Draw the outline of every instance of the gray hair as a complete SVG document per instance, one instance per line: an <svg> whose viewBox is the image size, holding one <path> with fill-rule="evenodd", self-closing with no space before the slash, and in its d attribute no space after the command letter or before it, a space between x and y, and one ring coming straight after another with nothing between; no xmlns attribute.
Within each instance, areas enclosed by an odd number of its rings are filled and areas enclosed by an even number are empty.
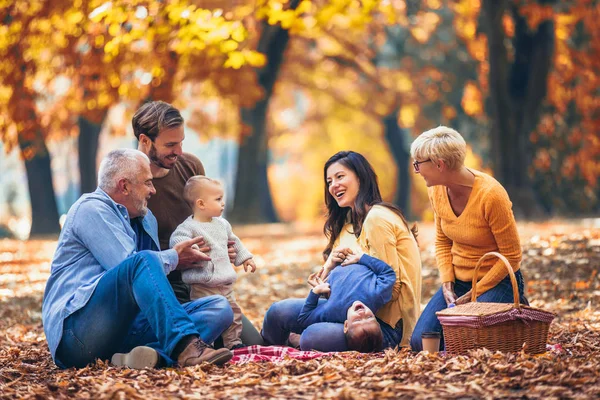
<svg viewBox="0 0 600 400"><path fill-rule="evenodd" d="M150 161L146 154L138 150L132 149L119 149L109 152L103 159L100 165L98 175L98 187L108 193L114 192L117 187L118 183L121 179L132 179L136 175L140 168L140 162L144 161L149 164Z"/></svg>

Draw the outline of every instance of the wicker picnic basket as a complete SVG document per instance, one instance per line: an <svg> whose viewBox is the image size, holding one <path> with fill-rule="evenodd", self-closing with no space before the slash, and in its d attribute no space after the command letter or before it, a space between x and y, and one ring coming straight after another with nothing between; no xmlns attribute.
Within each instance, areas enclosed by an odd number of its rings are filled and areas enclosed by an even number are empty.
<svg viewBox="0 0 600 400"><path fill-rule="evenodd" d="M484 347L492 351L511 352L517 352L523 350L528 353L537 354L545 352L548 335L549 327L555 315L549 312L520 304L518 287L514 273L510 264L504 256L496 252L490 252L481 257L475 268L472 284L472 291L471 302L444 310L436 313L443 329L446 351L451 354L466 354L469 350ZM483 261L491 257L496 257L502 260L508 270L513 290L514 304L492 303L477 302L477 274Z"/></svg>

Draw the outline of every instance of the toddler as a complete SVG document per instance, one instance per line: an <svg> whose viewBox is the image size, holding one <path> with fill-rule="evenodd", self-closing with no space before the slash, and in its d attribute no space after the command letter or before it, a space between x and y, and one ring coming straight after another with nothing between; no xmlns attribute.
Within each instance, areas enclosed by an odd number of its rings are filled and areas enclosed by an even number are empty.
<svg viewBox="0 0 600 400"><path fill-rule="evenodd" d="M228 241L233 241L237 255L234 264L238 266L243 265L246 272L255 272L256 266L252 258L252 254L246 249L240 240L232 231L232 227L221 215L224 209L224 190L219 181L203 176L193 176L186 183L183 194L184 198L193 210L193 214L178 226L170 238L170 248L178 243L201 235L211 249L209 255L212 260L200 262L198 267L182 271L182 278L184 282L190 285L192 300L212 295L222 295L227 298L234 312L234 319L232 324L222 335L225 346L230 349L243 347L240 337L242 326L242 315L241 310L236 301L233 291L233 285L238 277L231 264L228 253Z"/></svg>

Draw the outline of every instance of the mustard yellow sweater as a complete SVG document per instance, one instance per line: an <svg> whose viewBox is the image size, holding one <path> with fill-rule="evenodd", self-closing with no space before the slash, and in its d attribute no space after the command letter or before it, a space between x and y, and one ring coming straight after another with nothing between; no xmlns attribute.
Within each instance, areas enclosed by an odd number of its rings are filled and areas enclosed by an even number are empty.
<svg viewBox="0 0 600 400"><path fill-rule="evenodd" d="M352 232L352 223L346 223L333 248L340 246L357 250L360 248L364 252L383 261L392 267L396 274L397 279L393 289L392 299L377 312L376 316L393 328L402 318L403 330L403 335L400 346L408 346L413 331L420 314L421 286L422 279L421 272L421 262L419 249L413 236L399 216L389 209L383 206L374 206L366 216L361 233L358 239Z"/></svg>
<svg viewBox="0 0 600 400"><path fill-rule="evenodd" d="M442 283L458 280L471 282L477 261L487 252L499 252L507 258L515 272L520 268L521 254L520 241L512 209L512 204L503 186L492 177L479 171L471 170L476 177L466 206L461 215L457 217L451 207L445 186L436 186L428 189L429 198L435 214L436 234L436 259ZM481 294L492 288L509 274L500 260L491 257L483 263L478 274L477 293Z"/></svg>

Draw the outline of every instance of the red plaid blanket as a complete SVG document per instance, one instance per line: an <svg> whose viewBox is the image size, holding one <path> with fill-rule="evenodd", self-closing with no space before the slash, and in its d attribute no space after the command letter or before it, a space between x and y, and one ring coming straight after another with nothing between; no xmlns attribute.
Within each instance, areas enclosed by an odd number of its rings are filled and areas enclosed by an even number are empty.
<svg viewBox="0 0 600 400"><path fill-rule="evenodd" d="M264 346L254 345L243 348L233 350L234 357L229 361L236 364L243 364L249 362L259 362L266 361L276 363L283 362L286 358L290 358L305 361L330 355L328 353L313 351L302 351L290 347L280 346Z"/></svg>

